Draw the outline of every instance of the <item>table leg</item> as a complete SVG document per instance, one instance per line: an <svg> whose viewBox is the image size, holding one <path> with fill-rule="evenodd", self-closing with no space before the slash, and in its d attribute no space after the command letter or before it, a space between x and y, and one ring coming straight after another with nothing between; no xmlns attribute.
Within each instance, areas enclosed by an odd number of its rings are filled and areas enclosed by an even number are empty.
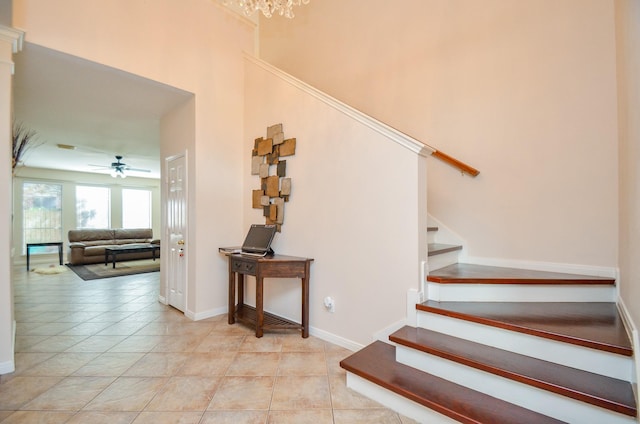
<svg viewBox="0 0 640 424"><path fill-rule="evenodd" d="M115 251L111 253L112 257L112 268L115 269L116 263L116 256L117 256Z"/></svg>
<svg viewBox="0 0 640 424"><path fill-rule="evenodd" d="M26 266L28 272L30 268L30 248L28 245L26 248Z"/></svg>
<svg viewBox="0 0 640 424"><path fill-rule="evenodd" d="M302 278L302 300L301 298L302 306L302 338L309 338L309 291L310 269L310 262L307 260L305 268L305 277Z"/></svg>
<svg viewBox="0 0 640 424"><path fill-rule="evenodd" d="M256 276L256 337L260 339L263 335L264 316L263 303L263 278L260 276Z"/></svg>
<svg viewBox="0 0 640 424"><path fill-rule="evenodd" d="M58 246L59 254L59 265L63 265L63 246L61 242Z"/></svg>
<svg viewBox="0 0 640 424"><path fill-rule="evenodd" d="M229 270L228 293L228 324L235 324L235 286L236 274L232 271L231 266L231 260L229 260Z"/></svg>

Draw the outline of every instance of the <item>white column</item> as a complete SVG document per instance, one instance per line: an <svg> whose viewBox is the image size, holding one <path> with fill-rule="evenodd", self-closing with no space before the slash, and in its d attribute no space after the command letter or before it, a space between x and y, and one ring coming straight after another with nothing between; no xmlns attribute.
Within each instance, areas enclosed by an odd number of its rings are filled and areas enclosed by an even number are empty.
<svg viewBox="0 0 640 424"><path fill-rule="evenodd" d="M14 71L13 54L21 50L24 37L24 32L0 25L0 186L0 375L15 371L14 354L14 333L15 325L13 307L12 274L12 211L13 207L11 162L12 118L12 75Z"/></svg>

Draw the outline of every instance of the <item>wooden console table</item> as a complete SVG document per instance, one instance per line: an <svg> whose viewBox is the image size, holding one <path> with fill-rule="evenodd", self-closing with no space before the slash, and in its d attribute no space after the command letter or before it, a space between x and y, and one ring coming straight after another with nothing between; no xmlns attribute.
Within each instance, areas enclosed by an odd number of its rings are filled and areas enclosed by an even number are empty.
<svg viewBox="0 0 640 424"><path fill-rule="evenodd" d="M36 247L40 247L55 246L58 248L59 262L60 265L63 265L63 242L43 242L41 243L26 243L26 262L27 272L30 268L30 252L31 248Z"/></svg>
<svg viewBox="0 0 640 424"><path fill-rule="evenodd" d="M232 254L228 256L229 272L229 295L228 324L234 324L236 320L253 325L255 325L255 333L258 338L263 336L263 330L288 328L301 329L303 339L309 337L309 293L310 265L313 259L280 255L274 255L263 257L256 257L239 254ZM302 287L301 306L302 312L300 324L285 319L263 311L264 287L264 278L300 278ZM244 304L244 275L256 276L256 291L255 308ZM238 299L236 304L236 279Z"/></svg>

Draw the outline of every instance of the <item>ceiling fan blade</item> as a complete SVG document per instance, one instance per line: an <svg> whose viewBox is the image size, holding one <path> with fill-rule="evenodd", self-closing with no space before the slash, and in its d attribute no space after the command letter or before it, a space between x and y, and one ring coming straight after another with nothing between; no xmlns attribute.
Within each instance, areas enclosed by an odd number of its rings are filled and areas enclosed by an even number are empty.
<svg viewBox="0 0 640 424"><path fill-rule="evenodd" d="M142 169L129 167L125 167L124 170L138 172L151 172L151 170L146 169Z"/></svg>

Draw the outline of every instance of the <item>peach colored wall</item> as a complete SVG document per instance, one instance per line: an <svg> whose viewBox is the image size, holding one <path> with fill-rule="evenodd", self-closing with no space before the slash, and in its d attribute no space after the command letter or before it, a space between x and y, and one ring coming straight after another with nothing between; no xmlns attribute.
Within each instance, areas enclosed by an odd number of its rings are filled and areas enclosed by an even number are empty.
<svg viewBox="0 0 640 424"><path fill-rule="evenodd" d="M616 0L616 5L618 32L618 66L620 125L620 260L621 296L632 316L636 325L640 324L640 252L640 119L637 114L640 109L640 3L633 0Z"/></svg>
<svg viewBox="0 0 640 424"><path fill-rule="evenodd" d="M312 0L309 5L298 8L293 21L260 20L260 57L357 108L481 170L479 178L468 178L435 159L430 159L428 196L430 213L468 241L468 256L615 268L617 264L618 192L615 37L613 1L598 0L406 0L397 4L382 0Z"/></svg>
<svg viewBox="0 0 640 424"><path fill-rule="evenodd" d="M14 0L14 26L25 29L27 41L113 67L195 93L194 129L185 129L185 138L174 137L175 148L189 148L190 220L186 247L189 255L188 274L188 292L194 295L187 301L187 315L199 318L223 311L226 306L226 264L217 252L217 247L242 237L241 214L241 170L233 164L240 163L243 114L243 50L252 51L255 29L244 20L236 18L215 3L208 0L190 0L177 2L173 0L116 0L101 2L78 0L62 0L54 2L43 0Z"/></svg>
<svg viewBox="0 0 640 424"><path fill-rule="evenodd" d="M243 191L245 228L254 223L265 223L261 209L251 209L251 191L259 188L259 176L251 176L251 152L254 138L265 137L267 126L283 123L285 138L297 138L296 154L286 158L286 173L292 180L292 193L285 207L284 226L273 242L276 253L314 258L311 268L310 311L310 325L312 333L350 347L370 342L375 332L406 318L406 297L408 289L419 288L419 263L426 258L426 196L424 190L427 159L385 137L252 63L247 63L243 171L246 177ZM296 320L300 319L300 294L299 283L284 280L267 282L265 306L268 310ZM323 307L323 300L327 295L335 299L335 313L330 313ZM249 285L249 299L253 291L253 285Z"/></svg>

